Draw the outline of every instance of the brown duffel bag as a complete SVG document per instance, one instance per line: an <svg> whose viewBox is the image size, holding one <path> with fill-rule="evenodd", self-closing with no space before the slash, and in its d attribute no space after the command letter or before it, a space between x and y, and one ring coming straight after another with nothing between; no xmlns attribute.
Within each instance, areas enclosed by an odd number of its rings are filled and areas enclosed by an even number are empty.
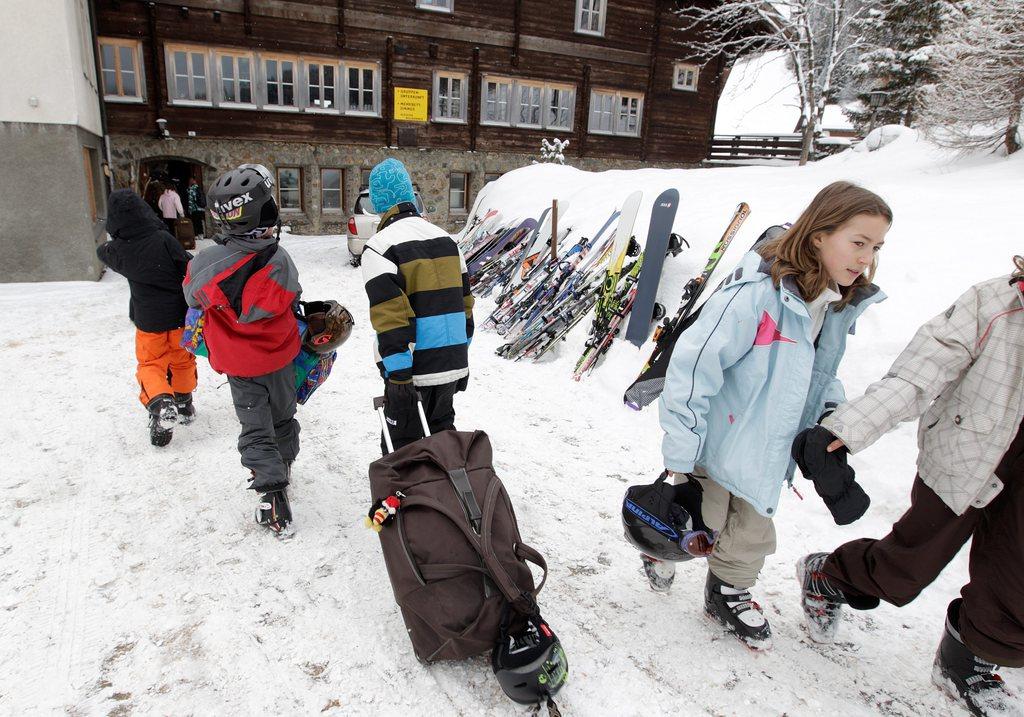
<svg viewBox="0 0 1024 717"><path fill-rule="evenodd" d="M372 506L369 522L381 525L379 536L390 581L416 655L421 662L462 659L490 651L499 640L503 607L511 605L514 629L537 611L536 598L547 577L547 565L540 553L522 542L512 504L499 478L494 474L490 441L484 432L444 431L407 445L369 465ZM536 587L528 562L540 567L544 576ZM374 401L386 430L380 398Z"/></svg>
<svg viewBox="0 0 1024 717"><path fill-rule="evenodd" d="M178 217L175 222L175 236L185 249L195 249L196 243L194 229L191 219L184 217Z"/></svg>

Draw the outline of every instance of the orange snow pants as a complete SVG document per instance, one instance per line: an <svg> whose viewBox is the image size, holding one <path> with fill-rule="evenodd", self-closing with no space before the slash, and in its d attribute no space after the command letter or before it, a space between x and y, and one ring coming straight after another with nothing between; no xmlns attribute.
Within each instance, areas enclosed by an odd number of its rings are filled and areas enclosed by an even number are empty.
<svg viewBox="0 0 1024 717"><path fill-rule="evenodd" d="M146 406L154 398L162 394L189 393L197 387L197 370L195 357L179 345L184 328L179 328L172 331L153 333L136 330L137 379L141 388L140 401Z"/></svg>

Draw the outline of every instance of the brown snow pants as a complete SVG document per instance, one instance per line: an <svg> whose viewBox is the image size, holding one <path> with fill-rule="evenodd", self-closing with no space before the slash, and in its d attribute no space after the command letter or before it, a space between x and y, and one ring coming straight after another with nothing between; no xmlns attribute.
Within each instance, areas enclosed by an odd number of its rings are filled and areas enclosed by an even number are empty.
<svg viewBox="0 0 1024 717"><path fill-rule="evenodd" d="M918 476L911 491L911 506L882 540L863 538L846 543L832 552L824 566L825 575L844 592L852 608L873 609L883 600L899 607L907 604L929 585L972 537L969 561L969 582L961 589L962 601L959 616L960 634L973 654L1005 667L1024 667L1024 455L1024 440L1020 431L995 472L1005 485L1001 493L984 508L970 508L958 517Z"/></svg>

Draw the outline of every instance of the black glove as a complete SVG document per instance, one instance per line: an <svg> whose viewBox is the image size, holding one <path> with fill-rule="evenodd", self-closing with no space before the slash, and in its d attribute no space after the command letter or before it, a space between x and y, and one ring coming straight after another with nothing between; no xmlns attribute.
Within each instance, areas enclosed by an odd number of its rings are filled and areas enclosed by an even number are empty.
<svg viewBox="0 0 1024 717"><path fill-rule="evenodd" d="M819 425L799 432L793 442L791 454L804 476L813 481L816 491L829 509L838 525L850 524L860 518L866 511L871 500L855 480L855 472L847 463L848 450L845 446L829 454L826 447L837 438L832 433Z"/></svg>
<svg viewBox="0 0 1024 717"><path fill-rule="evenodd" d="M414 385L411 380L405 381L395 381L390 379L386 381L385 392L385 403L386 411L390 414L406 411L415 410L418 395Z"/></svg>
<svg viewBox="0 0 1024 717"><path fill-rule="evenodd" d="M469 375L457 380L456 385L456 393L465 391L468 386Z"/></svg>

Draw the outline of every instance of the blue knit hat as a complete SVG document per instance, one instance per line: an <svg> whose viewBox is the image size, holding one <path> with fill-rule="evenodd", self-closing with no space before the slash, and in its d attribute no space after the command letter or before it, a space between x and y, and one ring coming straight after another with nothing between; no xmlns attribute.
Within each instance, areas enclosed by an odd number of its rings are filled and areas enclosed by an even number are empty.
<svg viewBox="0 0 1024 717"><path fill-rule="evenodd" d="M388 158L375 166L370 173L369 182L369 196L374 209L378 213L383 213L399 203L415 201L413 186L409 175L403 163L393 158Z"/></svg>

